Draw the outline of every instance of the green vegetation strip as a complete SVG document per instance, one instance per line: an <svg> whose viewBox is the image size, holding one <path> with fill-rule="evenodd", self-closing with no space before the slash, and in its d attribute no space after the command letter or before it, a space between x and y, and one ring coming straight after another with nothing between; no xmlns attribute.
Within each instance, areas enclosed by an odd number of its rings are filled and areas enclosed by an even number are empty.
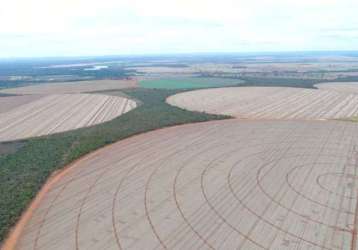
<svg viewBox="0 0 358 250"><path fill-rule="evenodd" d="M348 118L346 118L339 119L337 120L352 122L358 122L358 117L356 116Z"/></svg>
<svg viewBox="0 0 358 250"><path fill-rule="evenodd" d="M306 88L314 88L314 85L322 81L311 79L288 78L273 78L251 77L242 77L241 80L242 78L245 82L240 86L262 86L283 87L287 87Z"/></svg>
<svg viewBox="0 0 358 250"><path fill-rule="evenodd" d="M139 81L139 85L144 88L163 89L184 89L205 88L217 87L234 86L240 84L243 80L226 78L204 77L193 77L181 78L165 78L145 80Z"/></svg>
<svg viewBox="0 0 358 250"><path fill-rule="evenodd" d="M90 152L106 145L136 134L161 128L174 125L212 120L225 119L230 117L226 116L212 115L202 113L186 111L179 108L168 105L164 100L169 96L177 93L180 91L170 90L133 89L124 91L126 95L140 101L141 105L137 108L109 122L100 125L45 137L30 139L14 153L0 156L0 241L2 241L10 229L16 222L21 214L26 208L50 175L56 170L60 169L76 159ZM116 91L107 94L117 95L122 93Z"/></svg>
<svg viewBox="0 0 358 250"><path fill-rule="evenodd" d="M162 78L147 80L143 80L139 82L139 85L144 88L163 89L184 89L211 88L215 87L244 86L264 86L287 87L314 88L314 84L322 82L327 82L327 80L304 79L294 78L278 78L256 77L222 77L206 76L202 76L202 77Z"/></svg>

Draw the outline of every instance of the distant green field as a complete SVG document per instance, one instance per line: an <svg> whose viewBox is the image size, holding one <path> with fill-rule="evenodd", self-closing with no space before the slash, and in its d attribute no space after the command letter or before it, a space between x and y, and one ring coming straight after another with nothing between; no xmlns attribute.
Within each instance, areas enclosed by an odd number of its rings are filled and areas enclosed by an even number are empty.
<svg viewBox="0 0 358 250"><path fill-rule="evenodd" d="M139 82L140 87L146 88L161 89L182 89L201 88L220 87L237 85L243 82L242 80L225 78L211 78L195 77L181 78L163 78L157 79L143 80Z"/></svg>

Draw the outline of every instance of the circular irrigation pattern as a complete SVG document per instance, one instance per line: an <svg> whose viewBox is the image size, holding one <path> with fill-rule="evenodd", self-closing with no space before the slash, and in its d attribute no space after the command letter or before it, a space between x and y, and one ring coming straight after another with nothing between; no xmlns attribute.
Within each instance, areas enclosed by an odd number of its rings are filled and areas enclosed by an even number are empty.
<svg viewBox="0 0 358 250"><path fill-rule="evenodd" d="M183 126L160 130L128 139L91 154L74 165L65 176L52 186L26 225L17 245L17 249L218 249L355 249L357 237L358 156L356 150L358 126L352 123L338 122L269 121L247 122L230 120Z"/></svg>
<svg viewBox="0 0 358 250"><path fill-rule="evenodd" d="M353 117L358 115L358 95L350 93L346 91L341 92L332 90L312 89L285 87L232 87L228 88L218 88L197 90L179 93L171 96L167 98L167 102L171 105L193 111L205 112L215 114L227 115L242 119L246 119L265 120L269 119L284 120L321 120L347 118Z"/></svg>

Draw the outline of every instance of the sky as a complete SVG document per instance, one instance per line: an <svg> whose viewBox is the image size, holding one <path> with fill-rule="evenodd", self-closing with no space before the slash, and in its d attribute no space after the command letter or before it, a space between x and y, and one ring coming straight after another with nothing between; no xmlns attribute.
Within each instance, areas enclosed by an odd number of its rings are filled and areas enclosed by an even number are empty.
<svg viewBox="0 0 358 250"><path fill-rule="evenodd" d="M117 55L160 54L185 53L226 52L294 51L331 50L358 50L358 0L185 0L18 0L0 0L0 58L25 57Z"/></svg>

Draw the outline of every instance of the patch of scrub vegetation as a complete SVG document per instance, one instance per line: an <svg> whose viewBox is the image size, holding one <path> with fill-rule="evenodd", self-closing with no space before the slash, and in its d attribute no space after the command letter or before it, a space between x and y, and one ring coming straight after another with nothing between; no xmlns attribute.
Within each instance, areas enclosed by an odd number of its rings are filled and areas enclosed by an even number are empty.
<svg viewBox="0 0 358 250"><path fill-rule="evenodd" d="M161 89L184 89L205 88L218 87L235 86L243 82L242 80L238 79L223 78L211 77L175 77L171 78L163 78L143 80L139 82L139 85L144 88Z"/></svg>
<svg viewBox="0 0 358 250"><path fill-rule="evenodd" d="M30 139L26 141L23 146L13 153L0 156L0 241L3 241L11 226L15 224L21 214L35 196L50 175L76 159L90 152L106 145L137 134L169 126L196 122L200 122L231 118L227 116L215 115L188 111L168 105L165 101L167 97L181 91L174 90L130 89L123 92L134 99L138 100L141 105L137 108L111 121L95 126L43 137ZM115 95L123 93L115 91L105 93Z"/></svg>
<svg viewBox="0 0 358 250"><path fill-rule="evenodd" d="M243 77L244 83L240 86L256 86L283 87L287 87L308 88L314 88L314 85L322 81L317 80L313 79L288 78L271 78L251 77Z"/></svg>
<svg viewBox="0 0 358 250"><path fill-rule="evenodd" d="M239 75L235 76L229 76L222 73L219 78L215 74L205 73L201 73L201 77L212 79L230 80L234 82L236 79L236 86L257 86L280 87L289 87L310 88L314 88L314 85L321 82L327 82L327 80L309 79L297 78L275 77L265 77L243 76Z"/></svg>
<svg viewBox="0 0 358 250"><path fill-rule="evenodd" d="M340 119L339 120L343 121L354 122L358 122L358 117L356 116L348 118Z"/></svg>

